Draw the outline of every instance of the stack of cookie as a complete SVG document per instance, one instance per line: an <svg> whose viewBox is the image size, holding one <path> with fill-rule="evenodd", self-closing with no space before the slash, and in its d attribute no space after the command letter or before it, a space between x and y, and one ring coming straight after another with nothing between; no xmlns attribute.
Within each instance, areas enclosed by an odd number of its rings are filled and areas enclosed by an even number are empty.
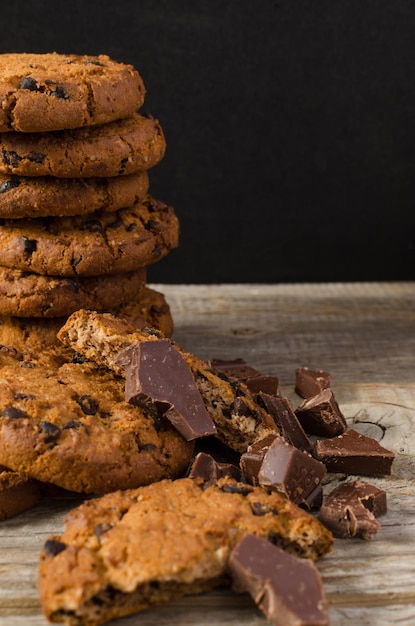
<svg viewBox="0 0 415 626"><path fill-rule="evenodd" d="M22 342L36 348L55 341L56 333L70 314L81 308L117 314L140 326L150 324L170 335L172 331L171 313L164 296L147 287L147 266L156 262L178 245L179 225L173 209L150 195L148 171L164 157L166 145L162 129L157 119L139 113L146 91L141 77L132 66L116 62L104 55L94 56L52 54L2 54L0 58L0 343L20 347Z"/></svg>

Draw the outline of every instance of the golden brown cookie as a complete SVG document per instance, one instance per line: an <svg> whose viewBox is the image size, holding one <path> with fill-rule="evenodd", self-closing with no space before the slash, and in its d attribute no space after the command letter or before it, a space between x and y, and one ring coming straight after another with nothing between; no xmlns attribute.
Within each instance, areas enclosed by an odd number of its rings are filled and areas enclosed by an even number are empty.
<svg viewBox="0 0 415 626"><path fill-rule="evenodd" d="M151 117L135 114L128 118L98 126L47 133L22 133L12 132L0 134L0 172L8 175L29 176L51 176L66 178L111 177L130 174L149 169L154 166L163 158L166 146L164 134L158 121Z"/></svg>
<svg viewBox="0 0 415 626"><path fill-rule="evenodd" d="M110 212L98 211L92 214L68 217L57 217L11 220L0 220L0 235L1 265L7 267L49 276L100 276L132 271L152 264L164 257L171 249L177 247L179 242L179 223L173 208L149 195L145 200L131 207Z"/></svg>
<svg viewBox="0 0 415 626"><path fill-rule="evenodd" d="M44 276L12 269L0 267L0 315L20 317L59 317L66 316L83 307L101 311L129 302L132 293L137 296L146 285L146 269L144 268L131 272L106 276L74 278Z"/></svg>
<svg viewBox="0 0 415 626"><path fill-rule="evenodd" d="M138 486L169 477L175 477L183 474L192 456L193 446L187 442L167 423L153 418L149 412L124 402L124 382L113 374L64 350L43 351L38 358L3 349L0 355L0 464L31 478L57 485L71 491L101 493Z"/></svg>
<svg viewBox="0 0 415 626"><path fill-rule="evenodd" d="M116 617L120 617L189 594L196 594L230 582L227 566L230 553L246 532L267 539L295 554L316 560L331 550L332 538L331 533L313 517L279 495L226 478L206 488L196 480L183 478L173 481L165 480L139 489L113 493L84 503L67 515L64 534L50 537L45 544L40 558L39 587L43 611L49 620L73 626L94 626Z"/></svg>
<svg viewBox="0 0 415 626"><path fill-rule="evenodd" d="M12 219L45 217L52 216L71 216L89 214L99 210L104 211L113 211L131 206L145 199L148 193L149 186L148 173L145 171L125 176L119 176L107 178L83 178L68 179L49 176L39 177L21 177L13 175L0 174L0 218Z"/></svg>
<svg viewBox="0 0 415 626"><path fill-rule="evenodd" d="M54 53L41 54L19 53L6 53L0 55L0 132L14 131L33 132L61 130L106 123L116 119L129 117L143 104L145 93L143 81L138 72L130 65L115 61L104 55L92 56L71 54L67 55Z"/></svg>

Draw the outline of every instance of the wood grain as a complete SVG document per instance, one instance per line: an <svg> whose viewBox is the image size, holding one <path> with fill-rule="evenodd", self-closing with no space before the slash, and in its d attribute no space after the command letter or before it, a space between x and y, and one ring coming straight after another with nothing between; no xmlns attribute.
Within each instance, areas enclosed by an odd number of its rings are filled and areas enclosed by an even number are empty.
<svg viewBox="0 0 415 626"><path fill-rule="evenodd" d="M283 392L297 405L301 401L293 392L295 366L304 365L326 369L333 374L333 390L349 424L361 432L373 436L397 453L392 476L369 480L388 491L388 513L380 520L382 529L369 542L358 540L336 540L334 551L318 564L329 600L332 626L412 626L415 622L415 345L415 283L360 284L291 285L152 285L165 293L173 311L176 342L204 359L242 357L266 373L279 376ZM0 626L46 626L39 605L36 583L39 551L48 535L61 532L64 514L81 500L79 496L61 494L26 513L0 525ZM169 605L113 622L112 626L190 626L265 626L268 622L246 595L239 596L226 589L201 596L184 598ZM331 474L325 487L326 492L334 487L338 478Z"/></svg>

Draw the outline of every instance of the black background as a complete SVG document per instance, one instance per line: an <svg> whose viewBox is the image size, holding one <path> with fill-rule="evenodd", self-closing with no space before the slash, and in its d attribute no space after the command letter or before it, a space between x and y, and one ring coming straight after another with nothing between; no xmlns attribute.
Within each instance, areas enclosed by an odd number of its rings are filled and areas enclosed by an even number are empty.
<svg viewBox="0 0 415 626"><path fill-rule="evenodd" d="M181 246L149 270L149 282L243 282L415 280L414 214L415 134L415 5L412 1L282 0L149 0L91 1L16 0L1 5L0 52L105 53L118 60L134 64L143 78L148 92L143 110L160 119L169 145L165 159L151 171L151 192L174 206L181 222Z"/></svg>

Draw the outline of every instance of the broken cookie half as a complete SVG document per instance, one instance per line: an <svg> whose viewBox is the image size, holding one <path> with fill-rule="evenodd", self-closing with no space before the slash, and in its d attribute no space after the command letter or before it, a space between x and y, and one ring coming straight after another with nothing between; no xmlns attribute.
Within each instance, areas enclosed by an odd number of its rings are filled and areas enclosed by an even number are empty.
<svg viewBox="0 0 415 626"><path fill-rule="evenodd" d="M134 386L133 397L140 402L148 401L149 394L141 391L140 386L144 380L143 375L137 392L137 381L132 378L148 367L142 357L140 345L145 343L145 350L153 355L148 358L155 360L155 353L159 353L158 361L161 366L164 357L183 369L183 361L190 371L210 418L205 420L201 430L206 429L206 434L215 434L224 443L236 452L244 452L251 443L271 432L279 434L279 429L274 419L264 406L256 401L255 395L242 380L226 380L208 363L185 351L175 342L166 338L158 331L152 328L138 330L127 322L110 314L81 309L70 316L58 334L58 339L84 357L110 369L123 378L128 378L127 395ZM153 397L152 402L153 406L164 404L170 416L183 431L192 430L192 426L183 423L183 411L177 411L177 405L182 403L184 397L159 401L154 395L154 384L152 390ZM157 342L158 346L151 349L150 342ZM166 391L167 385L165 378L161 383ZM192 403L197 396L192 389ZM167 374L169 368L165 367L163 371Z"/></svg>
<svg viewBox="0 0 415 626"><path fill-rule="evenodd" d="M67 515L64 535L50 537L43 548L40 561L39 586L42 606L45 616L53 622L63 622L69 626L91 626L187 595L199 593L230 582L227 561L232 550L247 532L261 537L300 557L317 560L332 549L332 535L319 521L279 494L224 477L214 485L206 486L203 480L187 478L160 481L138 489L116 492L87 501Z"/></svg>

